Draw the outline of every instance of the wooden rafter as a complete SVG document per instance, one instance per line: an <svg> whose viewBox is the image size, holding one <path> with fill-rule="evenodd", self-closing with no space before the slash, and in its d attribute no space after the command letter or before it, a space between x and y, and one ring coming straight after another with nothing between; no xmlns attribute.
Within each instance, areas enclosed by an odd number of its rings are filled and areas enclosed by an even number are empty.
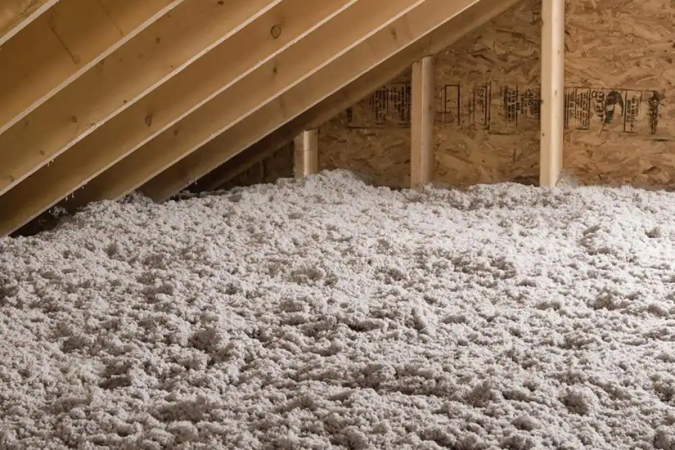
<svg viewBox="0 0 675 450"><path fill-rule="evenodd" d="M62 0L5 45L0 53L0 127L0 133L3 133L99 63L112 53L152 24L183 0L117 0L107 5L103 2L87 0Z"/></svg>

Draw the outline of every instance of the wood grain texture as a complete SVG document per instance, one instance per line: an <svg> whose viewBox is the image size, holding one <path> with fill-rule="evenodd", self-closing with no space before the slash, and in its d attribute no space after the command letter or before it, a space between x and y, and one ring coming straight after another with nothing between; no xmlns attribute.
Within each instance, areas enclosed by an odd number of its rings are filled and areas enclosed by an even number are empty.
<svg viewBox="0 0 675 450"><path fill-rule="evenodd" d="M0 4L0 46L13 37L55 4L60 0L8 0Z"/></svg>

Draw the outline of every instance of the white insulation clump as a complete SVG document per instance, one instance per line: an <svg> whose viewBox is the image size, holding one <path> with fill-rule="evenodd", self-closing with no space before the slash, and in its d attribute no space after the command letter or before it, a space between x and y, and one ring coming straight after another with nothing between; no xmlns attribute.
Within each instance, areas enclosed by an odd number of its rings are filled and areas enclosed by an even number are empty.
<svg viewBox="0 0 675 450"><path fill-rule="evenodd" d="M558 188L551 190L508 184L474 187L465 192L432 189L422 194L368 186L349 173L335 170L299 182L290 180L160 206L141 201L96 204L37 237L0 240L0 448L6 450L43 449L357 449L513 449L675 449L675 195L627 188Z"/></svg>

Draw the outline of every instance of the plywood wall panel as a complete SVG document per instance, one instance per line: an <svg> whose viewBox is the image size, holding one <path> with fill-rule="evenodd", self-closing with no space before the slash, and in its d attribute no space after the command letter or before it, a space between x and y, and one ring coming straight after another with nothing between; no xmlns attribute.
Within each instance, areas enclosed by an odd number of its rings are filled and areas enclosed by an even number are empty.
<svg viewBox="0 0 675 450"><path fill-rule="evenodd" d="M585 184L673 186L675 182L675 103L671 97L675 80L675 66L672 61L675 54L675 9L671 0L621 1L577 1L568 1L566 28L567 38L566 75L568 114L564 166Z"/></svg>

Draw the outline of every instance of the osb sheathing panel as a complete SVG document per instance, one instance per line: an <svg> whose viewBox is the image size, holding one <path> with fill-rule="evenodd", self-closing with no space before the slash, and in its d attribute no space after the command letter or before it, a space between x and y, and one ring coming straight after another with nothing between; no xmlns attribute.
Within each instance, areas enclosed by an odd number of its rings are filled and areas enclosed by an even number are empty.
<svg viewBox="0 0 675 450"><path fill-rule="evenodd" d="M380 96L375 94L324 125L319 131L319 170L339 168L347 168L365 176L376 184L390 187L408 186L410 182L410 131L408 125L409 117L401 120L394 101L387 102L386 115L381 115L382 123L374 126L373 102L382 103ZM389 91L409 97L410 70L392 81ZM409 108L404 108L404 113L409 115Z"/></svg>
<svg viewBox="0 0 675 450"><path fill-rule="evenodd" d="M338 168L347 168L365 176L375 184L393 187L408 186L410 182L410 129L391 129L384 131L373 129L346 129L347 120L343 115L339 118L330 122L320 129L319 140L319 170Z"/></svg>
<svg viewBox="0 0 675 450"><path fill-rule="evenodd" d="M675 9L669 0L567 0L566 5L566 121L565 168L585 183L653 185L675 185L675 158L673 154L674 109L668 95L675 76L673 61ZM461 185L507 181L535 182L538 176L539 144L538 138L539 92L540 1L534 0L522 3L437 56L436 184ZM383 185L406 187L409 183L409 92L405 92L408 74L403 74L396 81L320 129L320 168L350 168Z"/></svg>
<svg viewBox="0 0 675 450"><path fill-rule="evenodd" d="M675 51L675 3L670 0L612 0L580 1L568 1L566 79L568 102L568 127L565 151L565 166L575 173L580 180L588 184L623 184L669 186L675 185L675 111L673 99L669 97L675 78L673 59ZM579 113L589 109L586 105L589 96L591 114ZM603 124L611 114L611 123Z"/></svg>
<svg viewBox="0 0 675 450"><path fill-rule="evenodd" d="M436 176L435 183L458 185L536 178L538 174L539 143L538 106L539 89L540 6L539 2L524 2L449 49L437 56ZM514 110L515 103L520 104L520 111Z"/></svg>

